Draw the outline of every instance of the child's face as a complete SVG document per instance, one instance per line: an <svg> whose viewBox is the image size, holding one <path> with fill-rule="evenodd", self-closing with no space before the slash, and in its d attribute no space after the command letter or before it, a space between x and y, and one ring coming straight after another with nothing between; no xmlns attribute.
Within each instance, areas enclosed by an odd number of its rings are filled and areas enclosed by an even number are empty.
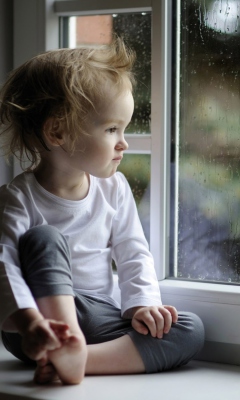
<svg viewBox="0 0 240 400"><path fill-rule="evenodd" d="M134 108L134 103L131 91L127 90L117 97L111 88L106 94L106 98L96 107L96 111L90 112L86 123L85 129L89 136L84 137L84 153L82 143L80 139L72 158L78 163L78 167L85 172L97 177L104 178L109 177L115 173L119 164L123 156L123 152L129 147L124 137L124 132L131 120Z"/></svg>

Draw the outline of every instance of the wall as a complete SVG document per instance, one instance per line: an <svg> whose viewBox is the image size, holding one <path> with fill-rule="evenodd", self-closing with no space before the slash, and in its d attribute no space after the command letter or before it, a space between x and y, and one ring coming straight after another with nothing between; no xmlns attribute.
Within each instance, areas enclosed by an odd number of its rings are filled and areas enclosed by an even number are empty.
<svg viewBox="0 0 240 400"><path fill-rule="evenodd" d="M6 78L8 73L13 67L13 0L0 0L0 86L4 82ZM3 157L0 157L0 186L5 183L9 181L12 177L12 167L7 165Z"/></svg>

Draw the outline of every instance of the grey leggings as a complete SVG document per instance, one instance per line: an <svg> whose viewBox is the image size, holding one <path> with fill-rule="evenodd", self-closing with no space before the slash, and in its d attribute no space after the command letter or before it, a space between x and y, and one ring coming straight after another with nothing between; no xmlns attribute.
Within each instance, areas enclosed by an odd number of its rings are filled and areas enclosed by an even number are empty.
<svg viewBox="0 0 240 400"><path fill-rule="evenodd" d="M57 229L51 226L46 225L32 228L21 237L19 244L19 251L23 275L32 292L34 298L56 295L74 295L78 321L80 326L86 338L88 344L100 343L116 339L126 334L130 336L141 356L147 373L158 372L178 367L185 364L195 357L202 347L204 342L204 330L202 322L195 314L180 311L178 322L172 325L170 332L161 339L154 338L149 334L145 336L138 333L132 328L130 320L121 318L119 309L103 301L97 300L89 296L84 296L74 292L71 274L71 263L69 247L65 238ZM17 333L2 332L3 342L8 351L21 360L29 363L33 362L24 355L21 348L21 336Z"/></svg>

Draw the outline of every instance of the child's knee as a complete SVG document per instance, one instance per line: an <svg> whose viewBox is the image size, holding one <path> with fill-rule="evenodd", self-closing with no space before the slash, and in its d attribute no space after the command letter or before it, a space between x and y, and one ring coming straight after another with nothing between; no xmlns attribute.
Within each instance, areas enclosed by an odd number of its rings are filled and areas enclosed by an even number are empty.
<svg viewBox="0 0 240 400"><path fill-rule="evenodd" d="M56 228L48 225L41 225L29 229L21 238L19 242L19 254L23 275L35 298L42 297L46 295L67 294L72 294L72 284L71 265L70 250L66 239Z"/></svg>
<svg viewBox="0 0 240 400"><path fill-rule="evenodd" d="M172 325L170 332L165 337L164 343L157 342L159 346L162 347L161 351L161 357L167 361L163 366L162 359L159 364L159 371L167 369L175 368L186 364L194 358L199 352L202 348L204 344L204 327L202 322L200 318L196 315L192 313L188 312L180 312L179 315L178 322Z"/></svg>
<svg viewBox="0 0 240 400"><path fill-rule="evenodd" d="M70 252L68 244L64 236L59 232L57 228L49 225L39 225L31 228L22 235L19 240L19 251L21 263L25 264L24 260L30 259L31 260L35 259L35 257L39 258L39 255L44 254L46 258L49 255L58 253L65 257L70 258Z"/></svg>
<svg viewBox="0 0 240 400"><path fill-rule="evenodd" d="M204 344L204 340L205 336L204 327L202 320L195 314L190 312L183 312L179 314L179 323L181 327L183 327L184 331L184 335L186 346L185 346L189 353L189 357L194 358L194 357L202 348Z"/></svg>
<svg viewBox="0 0 240 400"><path fill-rule="evenodd" d="M201 320L196 314L185 312L180 312L178 322L173 324L168 334L165 334L162 339L153 338L150 334L146 336L141 335L136 332L131 332L130 334L143 360L145 367L147 373L159 372L179 367L179 366L184 365L194 358L202 348L204 343L204 328Z"/></svg>
<svg viewBox="0 0 240 400"><path fill-rule="evenodd" d="M35 226L26 231L20 238L19 243L20 247L35 244L40 245L44 242L49 243L49 242L53 243L58 241L61 237L61 235L59 231L54 227L49 225L38 225L40 226Z"/></svg>

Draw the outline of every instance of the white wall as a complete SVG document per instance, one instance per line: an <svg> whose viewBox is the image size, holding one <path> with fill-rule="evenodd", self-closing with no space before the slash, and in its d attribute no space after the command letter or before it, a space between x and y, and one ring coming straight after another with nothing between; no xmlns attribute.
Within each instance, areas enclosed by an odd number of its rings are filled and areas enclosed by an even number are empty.
<svg viewBox="0 0 240 400"><path fill-rule="evenodd" d="M13 67L13 0L0 0L0 86L4 83L8 73ZM3 157L0 157L0 186L5 183L9 181L12 177L12 167L8 166L5 161Z"/></svg>

